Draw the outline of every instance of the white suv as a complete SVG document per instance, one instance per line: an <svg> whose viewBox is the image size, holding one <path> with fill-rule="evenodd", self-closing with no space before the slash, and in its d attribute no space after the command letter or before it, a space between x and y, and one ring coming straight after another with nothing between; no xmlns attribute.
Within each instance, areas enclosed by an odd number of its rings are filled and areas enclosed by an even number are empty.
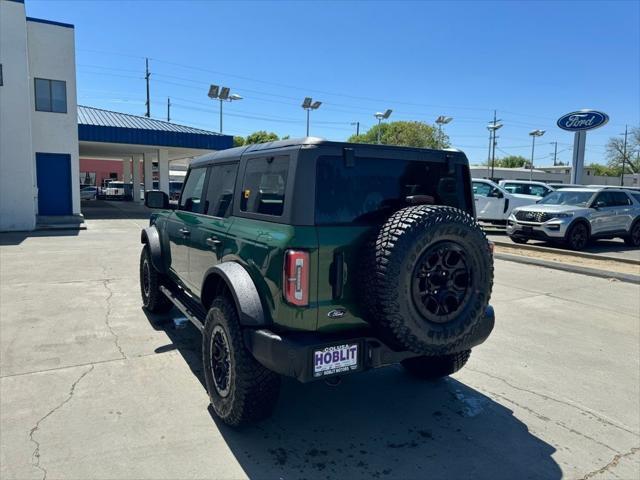
<svg viewBox="0 0 640 480"><path fill-rule="evenodd" d="M475 199L476 215L478 220L489 223L504 225L509 217L514 207L524 206L534 204L543 197L538 196L515 194L510 193L490 180L482 179L472 179L473 192Z"/></svg>
<svg viewBox="0 0 640 480"><path fill-rule="evenodd" d="M539 239L551 241L562 241L570 248L576 250L584 249L590 239L619 237L624 239L626 244L633 247L640 247L640 193L622 189L582 187L584 188L568 188L557 190L541 200L538 204L514 209L508 220L507 233L515 243L525 243L530 239Z"/></svg>
<svg viewBox="0 0 640 480"><path fill-rule="evenodd" d="M543 182L520 180L500 180L499 185L510 193L519 194L531 195L543 197L556 190Z"/></svg>

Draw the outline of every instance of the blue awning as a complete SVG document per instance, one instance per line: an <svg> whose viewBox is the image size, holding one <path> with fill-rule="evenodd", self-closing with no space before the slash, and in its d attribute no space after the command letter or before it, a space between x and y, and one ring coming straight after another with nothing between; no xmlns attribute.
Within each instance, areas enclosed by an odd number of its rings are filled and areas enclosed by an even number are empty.
<svg viewBox="0 0 640 480"><path fill-rule="evenodd" d="M213 150L222 150L233 147L233 137L231 136L140 116L116 112L85 106L78 106L78 132L80 141L143 145L186 148Z"/></svg>

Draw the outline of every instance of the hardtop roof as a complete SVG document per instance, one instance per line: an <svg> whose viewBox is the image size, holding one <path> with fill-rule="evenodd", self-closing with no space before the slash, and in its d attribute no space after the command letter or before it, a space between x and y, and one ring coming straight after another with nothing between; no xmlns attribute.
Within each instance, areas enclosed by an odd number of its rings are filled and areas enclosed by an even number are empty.
<svg viewBox="0 0 640 480"><path fill-rule="evenodd" d="M304 138L280 140L276 141L241 146L203 155L192 160L191 167L197 167L217 163L223 163L230 160L239 158L244 154L263 151L267 152L271 151L275 154L279 150L289 149L293 147L316 146L329 146L341 148L350 148L380 150L394 150L400 152L423 152L443 151L464 156L463 152L457 149L447 149L439 150L400 146L354 143L329 141L325 139L316 137L304 137Z"/></svg>

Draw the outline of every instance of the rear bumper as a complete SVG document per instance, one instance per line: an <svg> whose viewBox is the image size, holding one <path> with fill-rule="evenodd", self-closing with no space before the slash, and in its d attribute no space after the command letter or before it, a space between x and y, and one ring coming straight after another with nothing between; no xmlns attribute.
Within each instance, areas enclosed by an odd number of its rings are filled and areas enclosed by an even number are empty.
<svg viewBox="0 0 640 480"><path fill-rule="evenodd" d="M416 353L408 351L395 351L377 338L366 333L362 335L354 335L354 333L325 335L304 333L277 334L267 329L245 330L245 344L256 360L268 369L282 375L295 378L301 382L308 382L338 375L342 375L398 363L405 359L418 356ZM325 350L330 350L335 346L357 346L357 364L334 371L327 370L319 372L315 371L316 354ZM454 353L469 349L482 343L487 339L495 324L495 316L493 308L489 306L474 333L473 337L465 339L464 343L457 345L446 353Z"/></svg>

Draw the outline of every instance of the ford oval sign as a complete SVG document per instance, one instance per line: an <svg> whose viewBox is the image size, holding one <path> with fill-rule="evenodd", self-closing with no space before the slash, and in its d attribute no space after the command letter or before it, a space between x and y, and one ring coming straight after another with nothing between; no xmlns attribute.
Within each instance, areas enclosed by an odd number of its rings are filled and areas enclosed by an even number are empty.
<svg viewBox="0 0 640 480"><path fill-rule="evenodd" d="M594 129L605 125L609 119L608 115L602 112L591 110L581 110L575 112L569 113L561 117L557 122L559 128L569 131L584 131Z"/></svg>

